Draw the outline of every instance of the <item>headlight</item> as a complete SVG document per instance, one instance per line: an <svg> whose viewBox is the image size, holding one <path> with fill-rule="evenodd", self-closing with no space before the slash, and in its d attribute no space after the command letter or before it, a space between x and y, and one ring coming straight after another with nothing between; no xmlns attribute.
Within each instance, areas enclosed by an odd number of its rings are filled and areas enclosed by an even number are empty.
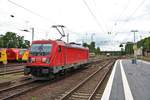
<svg viewBox="0 0 150 100"><path fill-rule="evenodd" d="M42 58L42 62L45 63L47 63L48 65L49 61L49 58Z"/></svg>
<svg viewBox="0 0 150 100"><path fill-rule="evenodd" d="M42 58L42 62L46 62L46 58Z"/></svg>
<svg viewBox="0 0 150 100"><path fill-rule="evenodd" d="M35 62L35 58L31 58L31 62Z"/></svg>

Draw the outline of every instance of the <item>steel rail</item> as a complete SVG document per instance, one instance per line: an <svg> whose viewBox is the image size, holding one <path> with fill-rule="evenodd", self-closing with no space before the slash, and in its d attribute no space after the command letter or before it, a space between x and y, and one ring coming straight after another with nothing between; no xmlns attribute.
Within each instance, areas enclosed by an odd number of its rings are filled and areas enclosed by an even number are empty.
<svg viewBox="0 0 150 100"><path fill-rule="evenodd" d="M19 95L31 90L37 88L37 87L45 85L46 84L40 84L32 86L29 85L34 84L35 80L32 80L21 84L6 88L0 90L0 100L6 100ZM25 86L30 86L27 88L21 89ZM17 92L10 93L8 93L12 91L16 91Z"/></svg>
<svg viewBox="0 0 150 100"><path fill-rule="evenodd" d="M96 93L104 80L109 73L109 72L111 68L109 68L105 74L104 74L102 78L97 85L93 92L88 99L89 100L93 100L93 99L96 94ZM114 63L113 61L112 64L111 62L109 66L113 65Z"/></svg>
<svg viewBox="0 0 150 100"><path fill-rule="evenodd" d="M25 85L29 84L33 82L34 82L34 80L30 80L32 81L29 81L22 83L18 85L13 85L13 86L1 89L0 90L0 94L5 91L8 91L15 88Z"/></svg>
<svg viewBox="0 0 150 100"><path fill-rule="evenodd" d="M13 70L0 73L0 76L5 75L17 73L23 72L25 70L21 69L17 69L19 70Z"/></svg>
<svg viewBox="0 0 150 100"><path fill-rule="evenodd" d="M67 100L65 99L69 98L69 96L70 96L78 89L82 86L96 74L108 65L110 62L108 62L105 64L100 68L93 73L85 79L72 89L60 98L60 100Z"/></svg>

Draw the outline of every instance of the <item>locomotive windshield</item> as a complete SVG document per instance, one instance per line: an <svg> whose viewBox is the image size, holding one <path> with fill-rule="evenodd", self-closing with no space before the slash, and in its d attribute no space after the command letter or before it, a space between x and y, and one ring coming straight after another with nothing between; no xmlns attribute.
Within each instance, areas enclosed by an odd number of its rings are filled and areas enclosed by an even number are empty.
<svg viewBox="0 0 150 100"><path fill-rule="evenodd" d="M30 55L31 54L34 56L43 56L48 55L51 51L51 49L52 45L50 44L32 44L30 51Z"/></svg>

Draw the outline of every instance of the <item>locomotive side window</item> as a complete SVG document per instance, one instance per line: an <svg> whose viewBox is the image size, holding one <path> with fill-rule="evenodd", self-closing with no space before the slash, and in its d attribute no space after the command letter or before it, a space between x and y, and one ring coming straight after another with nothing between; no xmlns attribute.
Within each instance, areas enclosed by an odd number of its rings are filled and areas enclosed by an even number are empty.
<svg viewBox="0 0 150 100"><path fill-rule="evenodd" d="M61 52L61 46L58 47L58 52Z"/></svg>
<svg viewBox="0 0 150 100"><path fill-rule="evenodd" d="M50 44L32 44L30 51L30 55L31 54L35 56L43 56L48 55L51 51L51 49L52 45Z"/></svg>

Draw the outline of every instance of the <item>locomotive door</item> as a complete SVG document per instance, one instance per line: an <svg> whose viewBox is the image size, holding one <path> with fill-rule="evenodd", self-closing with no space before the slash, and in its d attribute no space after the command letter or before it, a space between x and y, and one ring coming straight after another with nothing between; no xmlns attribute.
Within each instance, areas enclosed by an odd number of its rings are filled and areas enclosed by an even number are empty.
<svg viewBox="0 0 150 100"><path fill-rule="evenodd" d="M67 46L64 46L64 55L63 53L64 57L64 65L68 64L67 63Z"/></svg>
<svg viewBox="0 0 150 100"><path fill-rule="evenodd" d="M67 53L67 48L64 46L59 46L58 49L58 57L57 64L62 65L60 66L65 66L67 62L66 58L67 59L66 51Z"/></svg>
<svg viewBox="0 0 150 100"><path fill-rule="evenodd" d="M66 65L66 47L64 46L62 46L61 59L63 67L64 66Z"/></svg>
<svg viewBox="0 0 150 100"><path fill-rule="evenodd" d="M58 59L59 57L58 61L59 63L58 64L62 66L64 61L63 60L63 53L64 51L62 46L59 46L58 49L59 56Z"/></svg>

